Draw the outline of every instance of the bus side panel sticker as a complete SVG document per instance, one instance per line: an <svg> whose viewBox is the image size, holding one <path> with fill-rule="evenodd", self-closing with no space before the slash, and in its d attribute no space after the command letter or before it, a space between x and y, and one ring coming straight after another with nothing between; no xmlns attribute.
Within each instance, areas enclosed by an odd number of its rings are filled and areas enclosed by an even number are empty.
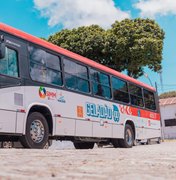
<svg viewBox="0 0 176 180"><path fill-rule="evenodd" d="M82 118L83 118L83 113L84 115L83 111L83 107L81 106L77 106L77 117Z"/></svg>
<svg viewBox="0 0 176 180"><path fill-rule="evenodd" d="M106 105L102 105L98 104L97 105L93 103L88 103L87 101L86 106L86 115L90 117L105 119L112 120L115 122L118 122L120 118L120 114L119 110L117 106L113 104L112 107L105 104Z"/></svg>

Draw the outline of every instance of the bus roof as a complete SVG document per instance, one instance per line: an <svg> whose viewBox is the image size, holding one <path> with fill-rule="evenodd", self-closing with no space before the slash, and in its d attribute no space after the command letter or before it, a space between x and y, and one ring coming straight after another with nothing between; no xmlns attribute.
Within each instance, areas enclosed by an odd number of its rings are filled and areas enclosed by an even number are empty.
<svg viewBox="0 0 176 180"><path fill-rule="evenodd" d="M5 24L1 23L0 24L0 30L1 30L8 33L23 39L33 43L44 47L59 53L69 57L93 67L111 74L120 78L136 84L137 85L144 87L152 91L156 91L156 89L148 85L130 77L112 69L107 67L87 58L60 47L46 41L19 30Z"/></svg>

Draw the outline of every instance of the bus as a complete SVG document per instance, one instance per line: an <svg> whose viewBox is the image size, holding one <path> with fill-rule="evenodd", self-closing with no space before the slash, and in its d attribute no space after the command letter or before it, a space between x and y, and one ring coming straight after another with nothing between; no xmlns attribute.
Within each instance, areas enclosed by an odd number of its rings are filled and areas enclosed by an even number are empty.
<svg viewBox="0 0 176 180"><path fill-rule="evenodd" d="M18 141L26 148L35 148L40 149L45 148L50 140L67 140L72 141L76 149L92 149L95 143L100 143L111 144L115 147L131 148L136 141L149 140L155 138L159 141L161 136L161 131L159 107L158 98L156 89L135 79L74 53L4 24L0 23L0 142L10 141L11 142Z"/></svg>

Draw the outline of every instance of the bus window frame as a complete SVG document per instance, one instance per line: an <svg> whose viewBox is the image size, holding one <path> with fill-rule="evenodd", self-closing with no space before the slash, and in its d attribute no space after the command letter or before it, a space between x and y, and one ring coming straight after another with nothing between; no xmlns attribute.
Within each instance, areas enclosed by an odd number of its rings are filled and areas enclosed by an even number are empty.
<svg viewBox="0 0 176 180"><path fill-rule="evenodd" d="M58 89L61 88L65 87L64 86L63 77L62 61L61 63L62 59L61 56L57 53L46 48L42 46L28 42L27 44L26 42L27 46L27 54L28 64L28 68L30 80L34 82L39 83L45 86L46 85L50 87L54 87ZM54 70L60 72L61 74L62 85L61 86L59 85L54 84L40 81L36 80L32 80L34 79L31 77L30 69L31 67L30 63L31 63L30 57L29 46L33 46L35 48L40 49L44 51L46 52L44 53L49 53L58 57L60 61L60 71L58 70ZM45 67L48 69L52 69L53 68Z"/></svg>
<svg viewBox="0 0 176 180"><path fill-rule="evenodd" d="M111 85L113 100L115 102L119 102L120 104L124 104L131 105L131 101L129 91L129 87L128 83L129 85L128 81L127 81L116 76L112 75L111 78ZM125 82L127 86L127 91L129 102L127 103L122 101L116 100L114 98L113 88L112 83L112 78L115 78ZM120 91L123 92L125 91Z"/></svg>
<svg viewBox="0 0 176 180"><path fill-rule="evenodd" d="M157 102L156 96L156 92L151 91L145 88L143 88L143 92L144 102L145 109L150 110L148 111L158 112L157 107L158 109L157 105L156 100ZM147 108L146 109L145 103L144 90L148 91L149 92L153 93L153 95L155 106L155 110Z"/></svg>
<svg viewBox="0 0 176 180"><path fill-rule="evenodd" d="M15 79L20 80L21 80L21 74L20 65L19 58L20 60L19 50L18 49L7 44L5 44L5 48L7 48L15 51L17 56L17 66L18 76L16 77L17 76L12 76L5 74L0 74L2 76Z"/></svg>
<svg viewBox="0 0 176 180"><path fill-rule="evenodd" d="M90 95L92 94L91 90L90 75L89 66L88 66L84 63L79 62L76 60L72 58L62 55L62 71L64 76L63 77L64 88L69 91L73 92L77 92L82 94L85 95ZM82 79L88 82L89 88L89 92L86 92L75 89L68 88L66 85L65 74L73 75L70 73L65 72L64 61L65 60L67 60L79 65L84 66L87 70L87 75L88 79L87 79L74 75L72 76L78 77L76 78Z"/></svg>
<svg viewBox="0 0 176 180"><path fill-rule="evenodd" d="M143 109L145 109L145 105L143 93L143 87L130 82L129 81L128 87L130 99L130 105L136 107ZM142 96L143 106L141 106L135 105L131 103L131 95L135 95L133 94L130 93L130 88L129 90L130 86L129 88L130 84L135 86L141 89L141 94L142 94L141 98ZM134 96L139 97L139 98L141 97L136 95Z"/></svg>
<svg viewBox="0 0 176 180"><path fill-rule="evenodd" d="M112 75L108 73L93 67L89 66L89 74L90 78L91 90L93 96L98 98L101 99L110 101L114 102L113 99L112 90L111 77ZM97 95L93 93L93 84L91 78L91 72L90 74L91 70L91 69L99 72L108 76L109 82L109 86L107 86L103 84L102 85L106 87L110 88L111 98L105 98L107 97ZM99 82L98 84L100 84Z"/></svg>

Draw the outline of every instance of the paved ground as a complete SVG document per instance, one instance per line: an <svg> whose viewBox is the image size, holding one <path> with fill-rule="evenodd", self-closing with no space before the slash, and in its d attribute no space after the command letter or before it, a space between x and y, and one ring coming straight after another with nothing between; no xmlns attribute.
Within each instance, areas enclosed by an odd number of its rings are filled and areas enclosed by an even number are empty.
<svg viewBox="0 0 176 180"><path fill-rule="evenodd" d="M170 141L172 142L165 142L159 145L157 144L152 145L136 146L131 149L127 149L101 148L96 148L92 150L74 150L71 146L63 150L63 148L55 146L48 150L37 150L15 149L0 149L0 179L62 179L109 179L136 180L155 179L160 180L171 179L176 180L176 142Z"/></svg>

